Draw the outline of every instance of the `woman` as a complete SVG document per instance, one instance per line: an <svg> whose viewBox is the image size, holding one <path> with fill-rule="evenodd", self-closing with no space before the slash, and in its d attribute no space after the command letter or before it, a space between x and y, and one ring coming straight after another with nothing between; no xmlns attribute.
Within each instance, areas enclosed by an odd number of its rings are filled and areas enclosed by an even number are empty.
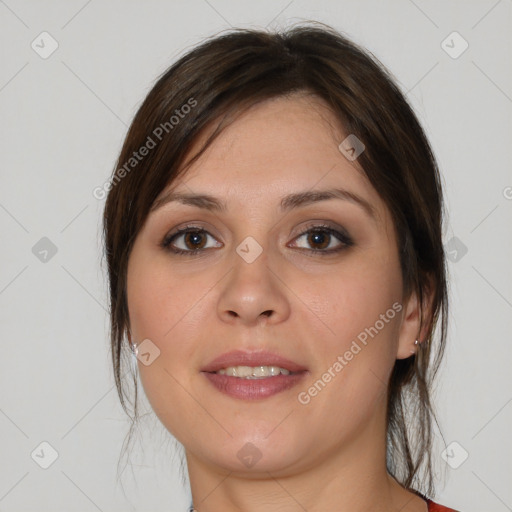
<svg viewBox="0 0 512 512"><path fill-rule="evenodd" d="M446 334L447 286L442 237L443 204L439 173L427 139L408 103L381 64L332 28L313 23L277 33L238 29L211 39L187 53L161 76L139 109L130 128L111 181L103 220L110 285L112 354L117 387L122 405L129 414L129 392L121 381L125 365L135 356L145 393L160 421L184 446L194 509L200 512L237 511L450 511L432 500L434 485L431 455L433 414L429 391L444 350ZM133 420L137 420L136 375Z"/></svg>

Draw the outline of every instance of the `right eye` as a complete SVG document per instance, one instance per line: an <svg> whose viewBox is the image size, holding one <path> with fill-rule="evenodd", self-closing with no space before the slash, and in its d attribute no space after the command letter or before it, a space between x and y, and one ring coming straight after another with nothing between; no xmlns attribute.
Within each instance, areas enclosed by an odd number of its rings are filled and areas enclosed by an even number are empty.
<svg viewBox="0 0 512 512"><path fill-rule="evenodd" d="M212 235L200 227L188 226L184 228L181 228L166 236L162 243L162 247L176 254L193 255L197 254L205 249L212 248L212 246L208 246L208 236L215 240ZM223 245L219 243L216 247L220 247Z"/></svg>

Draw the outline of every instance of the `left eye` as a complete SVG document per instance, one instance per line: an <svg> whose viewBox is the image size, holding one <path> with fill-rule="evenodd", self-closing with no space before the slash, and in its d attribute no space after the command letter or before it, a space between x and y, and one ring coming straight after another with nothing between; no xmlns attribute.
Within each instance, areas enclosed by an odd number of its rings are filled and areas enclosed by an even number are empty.
<svg viewBox="0 0 512 512"><path fill-rule="evenodd" d="M336 252L344 248L353 244L352 240L347 236L331 228L325 227L317 227L304 232L295 239L297 241L303 239L305 240L305 245L297 245L301 248L316 252L322 252L327 253L332 252Z"/></svg>

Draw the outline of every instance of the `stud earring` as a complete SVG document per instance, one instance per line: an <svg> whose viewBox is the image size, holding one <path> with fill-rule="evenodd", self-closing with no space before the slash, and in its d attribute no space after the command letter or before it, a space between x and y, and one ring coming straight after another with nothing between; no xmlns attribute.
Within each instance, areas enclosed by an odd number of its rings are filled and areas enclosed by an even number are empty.
<svg viewBox="0 0 512 512"><path fill-rule="evenodd" d="M137 359L137 349L136 345L130 342L130 350L132 354L131 360L132 366L132 370L135 372L137 372L138 368Z"/></svg>

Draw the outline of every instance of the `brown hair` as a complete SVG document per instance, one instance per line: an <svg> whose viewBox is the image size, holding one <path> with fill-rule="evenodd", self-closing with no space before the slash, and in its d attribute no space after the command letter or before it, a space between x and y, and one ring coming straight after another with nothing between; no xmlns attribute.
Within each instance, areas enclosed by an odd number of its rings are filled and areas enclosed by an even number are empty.
<svg viewBox="0 0 512 512"><path fill-rule="evenodd" d="M442 240L443 201L439 171L427 138L410 106L389 73L377 59L333 29L320 23L309 23L276 33L246 29L232 30L207 40L184 55L159 78L138 110L128 132L112 176L104 212L104 233L110 292L111 348L116 387L124 410L132 419L132 428L137 419L137 378L133 374L134 400L123 383L124 369L131 352L125 337L130 327L126 295L127 266L132 246L157 196L198 158L233 117L261 101L298 92L310 93L324 100L338 118L346 131L362 141L366 149L358 158L358 163L391 212L397 234L405 297L415 291L422 306L421 323L429 327L416 355L396 361L389 381L387 421L387 470L406 488L432 495L434 491L432 451L434 413L430 397L432 383L441 361L446 340L448 303L445 259ZM184 165L184 159L194 142L214 122L221 121L198 153ZM150 148L140 160L133 157L143 147ZM435 340L434 331L440 322L440 332ZM426 299L430 292L432 300L429 305Z"/></svg>

